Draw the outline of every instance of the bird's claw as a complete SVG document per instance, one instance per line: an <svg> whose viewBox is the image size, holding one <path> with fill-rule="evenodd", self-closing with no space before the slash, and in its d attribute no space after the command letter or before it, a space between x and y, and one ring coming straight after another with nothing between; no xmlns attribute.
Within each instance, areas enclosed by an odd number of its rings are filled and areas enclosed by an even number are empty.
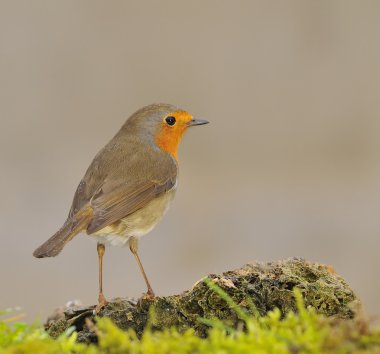
<svg viewBox="0 0 380 354"><path fill-rule="evenodd" d="M109 302L107 301L102 293L100 293L98 298L98 302L97 306L96 306L94 311L97 316L100 312Z"/></svg>

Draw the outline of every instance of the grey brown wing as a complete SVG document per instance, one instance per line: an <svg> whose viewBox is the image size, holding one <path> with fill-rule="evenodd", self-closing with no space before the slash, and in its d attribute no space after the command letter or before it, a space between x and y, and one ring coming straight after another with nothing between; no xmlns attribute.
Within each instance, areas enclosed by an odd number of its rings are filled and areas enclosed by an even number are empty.
<svg viewBox="0 0 380 354"><path fill-rule="evenodd" d="M106 182L104 186L101 187L90 201L94 213L93 218L87 229L88 234L94 233L109 225L142 208L153 199L173 188L176 182L176 176L174 175L163 183L159 183L151 180L134 185L127 185L121 181Z"/></svg>
<svg viewBox="0 0 380 354"><path fill-rule="evenodd" d="M74 195L72 205L69 214L69 218L72 217L90 201L93 196L103 183L107 173L106 169L102 168L102 164L105 159L102 155L104 148L94 159L90 165L81 181L78 186Z"/></svg>
<svg viewBox="0 0 380 354"><path fill-rule="evenodd" d="M154 198L170 190L176 184L177 169L175 160L167 154L162 154L159 150L146 148L140 141L130 137L128 141L119 141L114 139L102 149L94 159L77 189L69 216L73 216L86 205L90 205L94 212L94 217L87 230L88 233L93 233L115 222L141 208ZM120 153L124 151L125 155Z"/></svg>

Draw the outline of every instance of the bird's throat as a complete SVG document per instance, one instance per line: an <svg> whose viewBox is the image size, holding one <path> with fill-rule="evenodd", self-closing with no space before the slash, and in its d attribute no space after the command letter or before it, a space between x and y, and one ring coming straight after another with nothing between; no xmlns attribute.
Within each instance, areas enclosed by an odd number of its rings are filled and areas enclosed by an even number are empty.
<svg viewBox="0 0 380 354"><path fill-rule="evenodd" d="M172 155L178 161L178 147L181 139L185 131L185 128L180 127L172 129L172 127L162 126L157 135L155 140L157 145L163 150L168 153Z"/></svg>

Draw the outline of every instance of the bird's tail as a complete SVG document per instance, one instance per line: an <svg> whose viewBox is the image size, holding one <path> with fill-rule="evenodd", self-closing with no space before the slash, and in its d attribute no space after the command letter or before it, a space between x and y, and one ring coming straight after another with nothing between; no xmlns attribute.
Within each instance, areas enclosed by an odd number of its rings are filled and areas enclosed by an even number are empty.
<svg viewBox="0 0 380 354"><path fill-rule="evenodd" d="M53 257L58 255L62 250L65 245L79 233L87 228L88 225L92 219L93 213L91 207L87 206L82 209L76 214L68 218L60 230L34 251L33 256L37 258Z"/></svg>

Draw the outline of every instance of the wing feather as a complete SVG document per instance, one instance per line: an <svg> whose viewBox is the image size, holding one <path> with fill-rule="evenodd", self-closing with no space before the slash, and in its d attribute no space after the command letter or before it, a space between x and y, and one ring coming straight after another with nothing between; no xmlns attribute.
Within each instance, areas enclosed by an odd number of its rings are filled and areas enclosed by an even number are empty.
<svg viewBox="0 0 380 354"><path fill-rule="evenodd" d="M133 135L123 136L117 136L100 151L91 164L76 191L70 212L68 217L73 217L88 204L94 210L93 218L87 228L87 233L91 234L119 220L143 207L156 197L170 190L176 184L177 170L176 160L168 154L163 154L161 150L154 148L148 148L146 143L142 142L138 136Z"/></svg>
<svg viewBox="0 0 380 354"><path fill-rule="evenodd" d="M157 181L146 181L137 185L128 185L114 181L107 183L99 189L90 202L94 212L93 218L87 229L88 234L94 233L111 224L142 208L156 197L168 191L174 187L175 183L175 179L174 176L163 183L157 183Z"/></svg>

